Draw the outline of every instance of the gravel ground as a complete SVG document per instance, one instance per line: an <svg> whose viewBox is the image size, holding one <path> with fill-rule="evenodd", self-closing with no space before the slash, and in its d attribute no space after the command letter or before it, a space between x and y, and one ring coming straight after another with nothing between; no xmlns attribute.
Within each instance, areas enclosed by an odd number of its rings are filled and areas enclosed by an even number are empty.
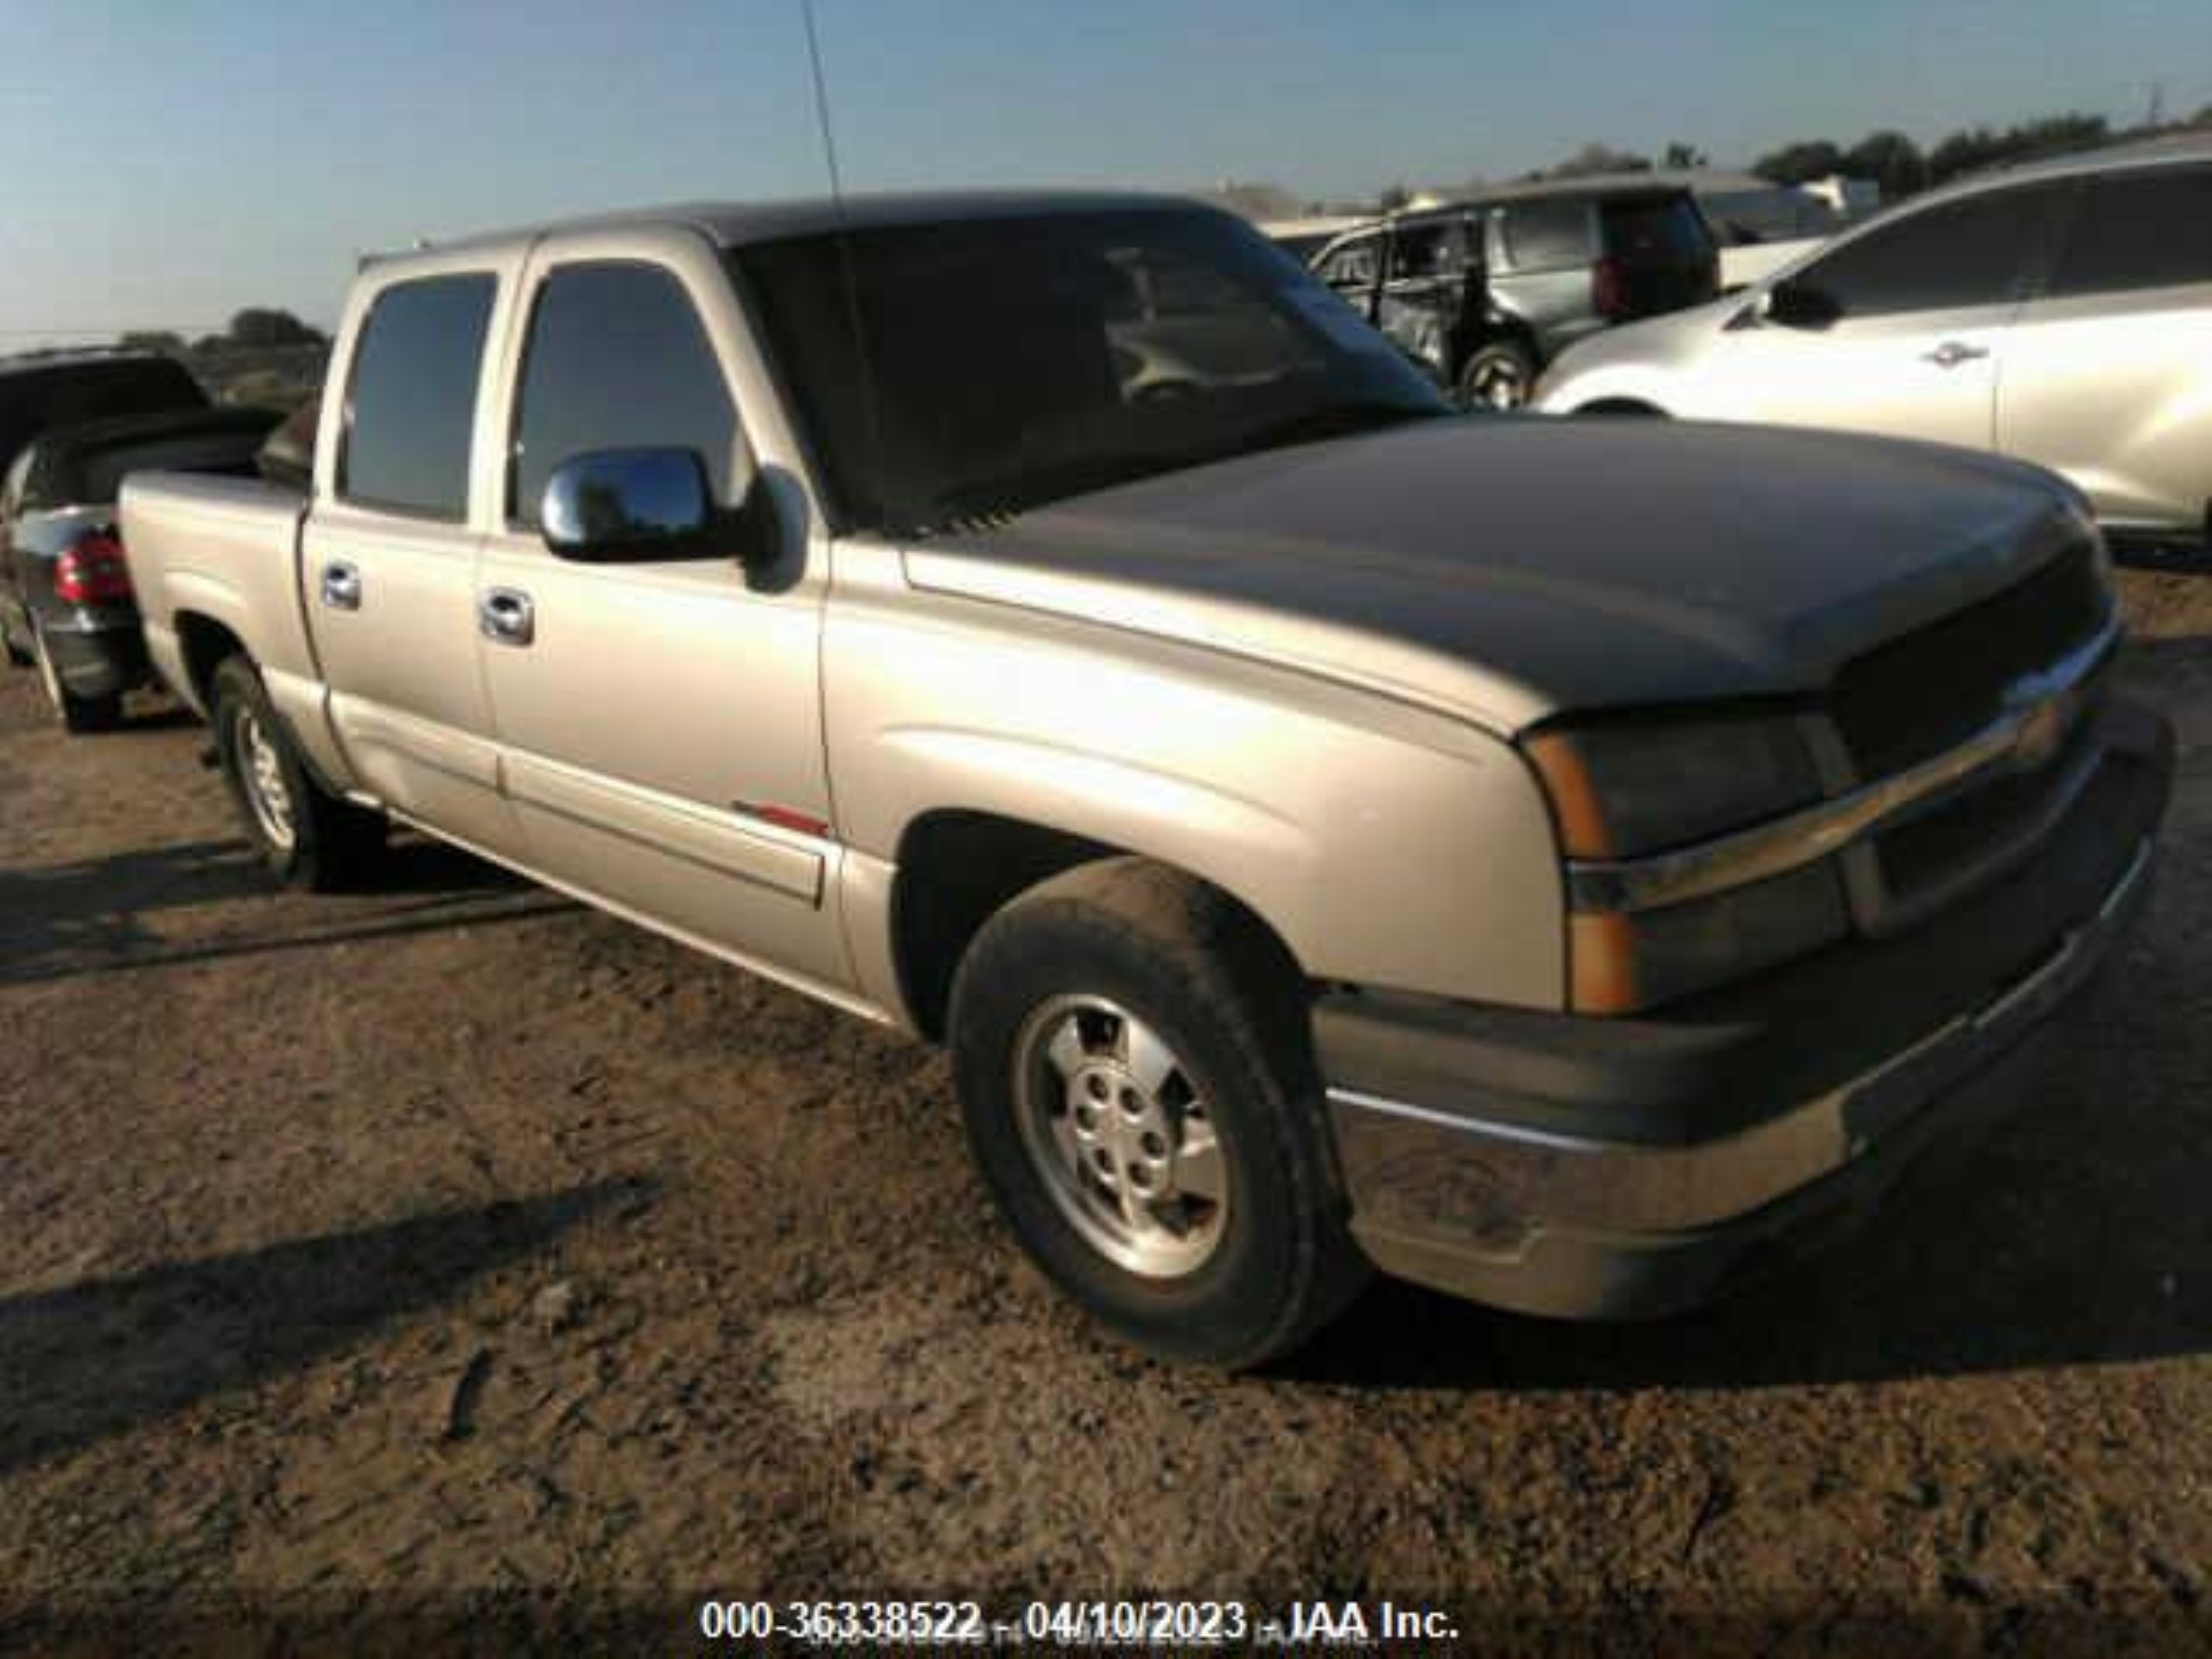
<svg viewBox="0 0 2212 1659"><path fill-rule="evenodd" d="M941 1058L427 844L404 845L385 889L340 898L272 895L243 855L195 727L156 709L118 734L65 741L24 674L0 681L0 1644L102 1646L129 1617L213 1649L243 1639L232 1616L321 1620L351 1648L395 1637L396 1609L560 1621L627 1608L665 1651L692 1627L687 1596L979 1596L1003 1612L1033 1593L1447 1598L1466 1630L1515 1648L2212 1650L2212 1046L2202 1027L2212 938L2212 576L2133 575L2131 678L2176 712L2185 758L2157 904L2028 1109L1970 1166L1910 1185L1867 1232L1784 1281L1709 1314L1653 1327L1580 1328L1516 1319L1386 1286L1313 1350L1268 1376L1229 1379L1160 1370L1095 1338L1019 1260L967 1166Z"/></svg>

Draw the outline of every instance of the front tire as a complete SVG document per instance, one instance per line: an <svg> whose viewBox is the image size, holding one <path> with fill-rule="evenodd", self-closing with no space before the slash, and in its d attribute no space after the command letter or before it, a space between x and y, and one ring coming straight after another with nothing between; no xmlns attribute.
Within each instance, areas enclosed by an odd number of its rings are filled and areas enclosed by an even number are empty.
<svg viewBox="0 0 2212 1659"><path fill-rule="evenodd" d="M1527 405L1537 377L1534 356L1524 344L1510 340L1494 341L1476 350L1463 367L1458 392L1465 407L1514 410Z"/></svg>
<svg viewBox="0 0 2212 1659"><path fill-rule="evenodd" d="M219 665L212 679L210 701L218 759L250 840L280 883L296 889L327 892L358 885L381 855L386 827L382 817L334 797L315 782L249 659L235 656Z"/></svg>
<svg viewBox="0 0 2212 1659"><path fill-rule="evenodd" d="M63 681L41 632L34 622L32 656L48 702L65 730L75 735L110 729L119 723L122 716L122 698L118 693L88 698L70 691Z"/></svg>
<svg viewBox="0 0 2212 1659"><path fill-rule="evenodd" d="M950 1029L963 1109L977 1163L1021 1245L1054 1283L1112 1333L1164 1359L1234 1369L1256 1365L1294 1348L1349 1304L1369 1272L1349 1234L1307 1033L1301 981L1257 925L1217 891L1141 859L1116 859L1080 867L1026 893L987 922L962 962L952 990Z"/></svg>

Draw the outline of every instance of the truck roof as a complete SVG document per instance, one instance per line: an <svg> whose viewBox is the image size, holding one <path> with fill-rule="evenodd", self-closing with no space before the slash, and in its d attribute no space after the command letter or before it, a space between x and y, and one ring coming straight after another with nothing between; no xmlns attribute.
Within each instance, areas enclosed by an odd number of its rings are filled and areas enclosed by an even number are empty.
<svg viewBox="0 0 2212 1659"><path fill-rule="evenodd" d="M647 207L531 225L427 244L419 249L370 256L364 264L404 260L412 254L499 249L557 233L656 226L688 226L728 248L852 229L1032 216L1051 213L1173 209L1223 212L1190 198L1162 194L1068 190L860 193L838 199L827 196L747 202L695 202Z"/></svg>

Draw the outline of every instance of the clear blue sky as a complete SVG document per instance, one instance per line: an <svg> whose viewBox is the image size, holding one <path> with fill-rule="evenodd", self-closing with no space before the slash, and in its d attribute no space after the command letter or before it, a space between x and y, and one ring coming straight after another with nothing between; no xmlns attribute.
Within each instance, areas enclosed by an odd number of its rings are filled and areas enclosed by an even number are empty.
<svg viewBox="0 0 2212 1659"><path fill-rule="evenodd" d="M1366 195L1385 184L1505 175L1558 159L1592 139L1648 150L1679 137L1732 162L1795 137L1852 137L1891 124L1928 142L1955 128L2074 107L2133 120L2160 80L2170 112L2212 105L2212 0L1560 0L1529 5L1468 0L817 0L847 187L1059 182L1198 188L1224 177L1276 181L1306 195ZM683 197L815 193L825 183L797 0L8 0L0 43L0 340L130 326L212 327L245 303L278 303L327 324L358 251L549 215Z"/></svg>

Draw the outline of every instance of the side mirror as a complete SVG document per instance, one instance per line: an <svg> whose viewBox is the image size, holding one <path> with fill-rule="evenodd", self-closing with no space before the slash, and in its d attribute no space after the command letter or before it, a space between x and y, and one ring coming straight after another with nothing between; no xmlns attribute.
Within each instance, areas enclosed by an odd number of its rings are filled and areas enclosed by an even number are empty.
<svg viewBox="0 0 2212 1659"><path fill-rule="evenodd" d="M1804 278L1779 283L1768 294L1764 308L1764 319L1782 327L1816 330L1827 328L1842 317L1842 308L1831 296Z"/></svg>
<svg viewBox="0 0 2212 1659"><path fill-rule="evenodd" d="M703 461L694 450L671 448L601 450L575 455L555 469L547 481L541 505L540 523L546 546L558 557L581 563L612 563L713 556L734 538L712 498Z"/></svg>

